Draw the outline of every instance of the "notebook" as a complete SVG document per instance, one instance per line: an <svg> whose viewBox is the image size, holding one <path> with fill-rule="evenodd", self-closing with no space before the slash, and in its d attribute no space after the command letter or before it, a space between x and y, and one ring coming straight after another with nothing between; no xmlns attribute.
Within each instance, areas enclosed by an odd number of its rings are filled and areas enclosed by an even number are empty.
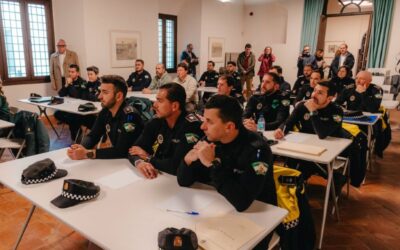
<svg viewBox="0 0 400 250"><path fill-rule="evenodd" d="M49 102L51 101L51 97L30 97L29 100L30 102L41 103L45 102Z"/></svg>

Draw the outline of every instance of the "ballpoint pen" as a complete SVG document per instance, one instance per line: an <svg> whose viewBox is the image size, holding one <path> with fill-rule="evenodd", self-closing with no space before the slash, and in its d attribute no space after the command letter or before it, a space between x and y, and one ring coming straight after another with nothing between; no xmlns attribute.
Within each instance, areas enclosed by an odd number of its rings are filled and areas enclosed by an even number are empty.
<svg viewBox="0 0 400 250"><path fill-rule="evenodd" d="M166 209L167 212L171 212L182 213L190 215L199 215L199 212L193 211L194 210L190 211L184 211L178 210Z"/></svg>

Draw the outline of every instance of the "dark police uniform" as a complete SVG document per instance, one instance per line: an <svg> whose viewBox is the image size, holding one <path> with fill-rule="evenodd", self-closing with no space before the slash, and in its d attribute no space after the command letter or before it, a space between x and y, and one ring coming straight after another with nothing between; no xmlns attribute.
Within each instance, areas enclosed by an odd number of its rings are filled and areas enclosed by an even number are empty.
<svg viewBox="0 0 400 250"><path fill-rule="evenodd" d="M98 96L100 93L100 87L101 83L99 79L95 80L97 81L92 82L88 81L85 89L82 94L82 99L92 101L98 101Z"/></svg>
<svg viewBox="0 0 400 250"><path fill-rule="evenodd" d="M307 100L310 99L312 94L314 90L315 89L311 87L310 84L305 84L307 85L302 86L298 92L294 103L296 104L298 102L303 100Z"/></svg>
<svg viewBox="0 0 400 250"><path fill-rule="evenodd" d="M349 110L362 111L374 113L378 113L381 103L383 94L383 90L378 86L374 84L370 84L366 90L366 91L362 93L358 93L356 90L356 86L348 89L344 89L342 93L337 97L336 102L340 105L344 105L346 102L346 109Z"/></svg>
<svg viewBox="0 0 400 250"><path fill-rule="evenodd" d="M280 87L280 91L283 92L289 92L291 91L291 87L290 83L289 83L286 81L285 81L284 77L280 77L280 81L279 83Z"/></svg>
<svg viewBox="0 0 400 250"><path fill-rule="evenodd" d="M294 84L293 88L292 93L294 96L297 96L297 94L300 88L306 84L309 84L310 82L309 78L308 80L304 75L300 75Z"/></svg>
<svg viewBox="0 0 400 250"><path fill-rule="evenodd" d="M182 160L177 173L177 178L179 185L188 187L197 181L210 184L235 207L236 211L244 211L251 205L254 200L258 200L275 205L277 205L275 185L273 177L273 159L271 150L266 141L261 135L241 127L238 136L231 142L227 144L216 142L215 156L220 159L220 163L208 168L201 164L199 160L194 162L189 166ZM267 249L269 238L268 236L255 248L260 249Z"/></svg>
<svg viewBox="0 0 400 250"><path fill-rule="evenodd" d="M244 118L252 118L256 121L258 120L261 114L263 114L265 121L265 130L273 130L278 128L286 120L289 115L289 109L290 103L289 94L285 92L283 93L278 90L270 94L257 95L253 95L250 99L246 107L244 114Z"/></svg>
<svg viewBox="0 0 400 250"><path fill-rule="evenodd" d="M234 85L233 90L236 92L234 93L239 93L241 94L243 90L242 88L240 75L239 72L235 71L231 73L227 73L232 77L233 77L234 81Z"/></svg>
<svg viewBox="0 0 400 250"><path fill-rule="evenodd" d="M155 118L148 123L144 129L143 133L135 143L134 146L138 146L151 155L148 159L142 159L138 156L134 155L129 157L130 161L134 166L139 160L144 160L151 163L155 168L168 173L176 175L176 171L180 162L189 150L196 144L199 139L203 137L203 133L200 127L201 123L199 119L196 115L183 112L179 117L174 127L170 129L165 119Z"/></svg>
<svg viewBox="0 0 400 250"><path fill-rule="evenodd" d="M206 71L202 74L200 79L199 82L201 81L205 81L205 86L208 87L217 87L217 83L219 76L218 72L214 70L210 71Z"/></svg>
<svg viewBox="0 0 400 250"><path fill-rule="evenodd" d="M353 78L349 77L342 78L336 77L331 79L331 82L335 85L337 93L340 94L345 89L351 88L355 86L355 81Z"/></svg>
<svg viewBox="0 0 400 250"><path fill-rule="evenodd" d="M85 80L79 76L78 77L78 78L72 82L73 83L67 86L69 87L62 86L62 87L58 93L60 97L68 96L70 97L77 98L81 98L82 96L83 91L87 89L87 84L86 80Z"/></svg>
<svg viewBox="0 0 400 250"><path fill-rule="evenodd" d="M147 88L150 84L152 79L150 73L145 70L143 70L142 73L134 72L130 75L127 81L128 88L131 88L132 91L141 91L145 88Z"/></svg>
<svg viewBox="0 0 400 250"><path fill-rule="evenodd" d="M312 134L317 134L320 139L324 139L328 136L338 137L342 137L343 135L342 125L343 111L338 105L332 102L328 104L325 108L313 112L309 112L305 105L305 101L300 101L295 107L293 111L285 123L280 126L281 129L285 128L284 133L287 134L288 132L293 130L296 125L300 132Z"/></svg>
<svg viewBox="0 0 400 250"><path fill-rule="evenodd" d="M141 134L143 129L143 122L137 110L124 102L121 105L114 118L111 113L107 108L103 108L98 117L90 133L83 140L82 144L85 148L90 149L94 147L100 140L102 136L108 137L113 147L98 149L96 151L96 158L101 159L122 158L127 157L129 148Z"/></svg>

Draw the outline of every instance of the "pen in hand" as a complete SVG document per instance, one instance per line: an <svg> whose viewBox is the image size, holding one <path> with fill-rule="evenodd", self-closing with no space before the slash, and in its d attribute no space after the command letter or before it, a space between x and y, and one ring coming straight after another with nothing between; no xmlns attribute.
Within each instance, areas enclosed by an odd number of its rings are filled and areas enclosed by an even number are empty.
<svg viewBox="0 0 400 250"><path fill-rule="evenodd" d="M193 211L184 211L178 210L166 209L167 212L183 213L185 214L192 215L199 215L199 212Z"/></svg>

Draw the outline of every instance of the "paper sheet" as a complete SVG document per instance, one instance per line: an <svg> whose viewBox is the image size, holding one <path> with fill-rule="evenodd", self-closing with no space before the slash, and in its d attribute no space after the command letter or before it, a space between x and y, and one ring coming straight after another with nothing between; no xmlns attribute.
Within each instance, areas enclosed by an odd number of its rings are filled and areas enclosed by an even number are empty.
<svg viewBox="0 0 400 250"><path fill-rule="evenodd" d="M113 173L109 175L102 177L95 181L95 183L99 183L113 189L118 189L123 187L140 180L143 180L143 178L135 173L132 169L127 168Z"/></svg>
<svg viewBox="0 0 400 250"><path fill-rule="evenodd" d="M286 135L285 138L286 141L297 143L301 143L308 139L309 137L310 136L306 134L296 133L290 133Z"/></svg>
<svg viewBox="0 0 400 250"><path fill-rule="evenodd" d="M318 146L302 144L285 141L278 144L277 147L279 149L295 152L300 153L319 156L320 155L327 150L326 148Z"/></svg>
<svg viewBox="0 0 400 250"><path fill-rule="evenodd" d="M178 192L172 197L160 203L157 207L165 211L169 210L184 211L195 211L200 213L204 209L214 201L219 193L202 190L195 190L187 189L183 189Z"/></svg>
<svg viewBox="0 0 400 250"><path fill-rule="evenodd" d="M206 249L215 248L216 245L220 249L224 249L228 250L240 248L257 235L264 229L255 223L247 219L240 216L234 215L226 215L222 217L212 218L207 218L196 224L196 233L199 239L199 244Z"/></svg>

